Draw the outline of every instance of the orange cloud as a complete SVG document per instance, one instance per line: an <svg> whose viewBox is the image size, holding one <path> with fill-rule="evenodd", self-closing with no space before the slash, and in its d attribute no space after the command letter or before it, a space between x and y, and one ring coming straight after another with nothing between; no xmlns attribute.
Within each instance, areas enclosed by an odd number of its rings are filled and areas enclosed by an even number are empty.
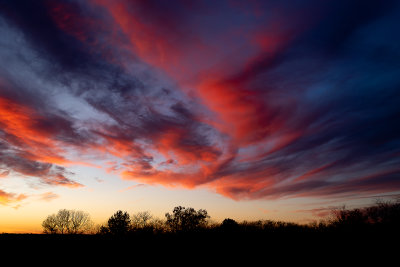
<svg viewBox="0 0 400 267"><path fill-rule="evenodd" d="M48 202L53 200L59 198L59 195L56 194L52 192L47 192L40 195L40 200L42 200Z"/></svg>
<svg viewBox="0 0 400 267"><path fill-rule="evenodd" d="M14 204L15 202L19 202L27 198L28 197L24 194L19 194L9 193L4 191L0 189L0 204L3 205Z"/></svg>
<svg viewBox="0 0 400 267"><path fill-rule="evenodd" d="M0 178L7 177L8 176L10 172L7 170L3 171L1 171L0 174Z"/></svg>

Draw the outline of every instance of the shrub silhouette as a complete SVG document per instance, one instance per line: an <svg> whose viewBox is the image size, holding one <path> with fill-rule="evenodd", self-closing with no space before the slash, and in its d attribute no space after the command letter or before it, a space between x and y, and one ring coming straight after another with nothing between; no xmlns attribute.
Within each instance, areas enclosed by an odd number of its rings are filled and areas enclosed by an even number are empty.
<svg viewBox="0 0 400 267"><path fill-rule="evenodd" d="M224 219L220 226L220 229L224 231L235 231L239 230L240 226L239 225L235 220L229 218L225 218L227 219Z"/></svg>
<svg viewBox="0 0 400 267"><path fill-rule="evenodd" d="M400 224L400 202L397 203L383 202L378 201L377 205L371 207L365 208L365 212L368 217L368 221L373 224L393 227L397 226L397 228Z"/></svg>
<svg viewBox="0 0 400 267"><path fill-rule="evenodd" d="M193 231L207 224L207 219L210 217L205 209L201 209L197 211L192 208L187 208L180 206L176 206L173 210L172 214L168 213L165 214L166 220L166 225L174 232L186 232Z"/></svg>
<svg viewBox="0 0 400 267"><path fill-rule="evenodd" d="M376 205L368 207L362 208L358 208L350 210L345 209L345 207L339 210L334 210L334 218L331 222L331 225L338 228L357 229L368 227L392 229L397 229L400 224L400 203L378 202Z"/></svg>

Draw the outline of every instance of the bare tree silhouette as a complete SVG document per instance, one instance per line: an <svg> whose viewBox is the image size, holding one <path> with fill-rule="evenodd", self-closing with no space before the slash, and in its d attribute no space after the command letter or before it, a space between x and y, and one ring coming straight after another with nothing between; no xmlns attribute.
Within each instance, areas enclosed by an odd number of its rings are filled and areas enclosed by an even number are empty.
<svg viewBox="0 0 400 267"><path fill-rule="evenodd" d="M133 215L132 218L132 226L135 228L139 229L143 229L150 226L150 223L153 217L149 211L142 211L144 212L139 212Z"/></svg>
<svg viewBox="0 0 400 267"><path fill-rule="evenodd" d="M56 234L58 231L57 223L57 219L55 214L51 214L53 215L49 215L42 223L42 226L44 233L49 234Z"/></svg>
<svg viewBox="0 0 400 267"><path fill-rule="evenodd" d="M59 210L56 216L57 224L58 231L62 234L66 233L68 231L70 223L70 214L69 210L63 209L61 210Z"/></svg>
<svg viewBox="0 0 400 267"><path fill-rule="evenodd" d="M53 214L48 216L42 223L44 233L49 233L56 234L54 233L66 234L64 233L73 234L79 234L89 230L93 225L89 214L85 212L73 210L60 209L57 214Z"/></svg>
<svg viewBox="0 0 400 267"><path fill-rule="evenodd" d="M75 234L81 233L87 231L93 227L93 222L92 222L89 214L85 212L72 210L71 212L70 210L70 219L69 232Z"/></svg>

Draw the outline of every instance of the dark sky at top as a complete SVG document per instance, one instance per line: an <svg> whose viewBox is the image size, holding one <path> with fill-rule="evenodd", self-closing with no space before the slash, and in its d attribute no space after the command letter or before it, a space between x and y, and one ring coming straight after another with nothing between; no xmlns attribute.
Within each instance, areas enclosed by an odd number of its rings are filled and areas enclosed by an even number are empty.
<svg viewBox="0 0 400 267"><path fill-rule="evenodd" d="M225 196L236 199L275 199L285 197L342 197L356 194L364 196L400 191L400 3L396 1L303 1L182 1L135 1L121 0L59 1L0 0L0 178L15 175L37 178L40 184L79 187L83 185L68 168L72 164L95 164L108 159L108 165L102 167L118 174L124 179L145 183L192 188L203 185ZM2 197L18 198L18 192L9 192L3 188L0 192Z"/></svg>

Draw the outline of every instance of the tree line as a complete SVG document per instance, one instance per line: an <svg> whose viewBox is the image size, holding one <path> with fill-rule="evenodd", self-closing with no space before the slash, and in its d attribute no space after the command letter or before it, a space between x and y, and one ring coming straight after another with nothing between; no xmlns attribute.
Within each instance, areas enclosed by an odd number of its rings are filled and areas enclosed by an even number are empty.
<svg viewBox="0 0 400 267"><path fill-rule="evenodd" d="M138 233L156 234L167 233L219 232L226 233L258 233L262 232L267 233L311 232L332 231L342 230L347 231L374 230L385 229L398 231L398 227L400 224L400 202L393 203L389 202L379 202L372 206L363 208L349 209L344 208L332 210L331 217L323 221L303 225L295 223L268 220L248 221L238 222L228 217L220 223L212 222L207 211L203 209L196 210L190 207L187 208L180 206L175 207L171 213L165 213L165 219L163 220L156 218L148 211L139 212L132 215L125 211L118 210L109 218L105 224L96 227L90 218L88 213L81 211L61 209L55 214L50 215L42 222L43 232L49 234L91 234L117 236L121 236Z"/></svg>
<svg viewBox="0 0 400 267"><path fill-rule="evenodd" d="M187 208L179 206L173 209L172 213L165 213L165 220L157 219L148 211L139 212L130 216L128 212L120 210L117 211L108 219L106 224L96 227L90 217L88 213L81 211L62 209L55 214L49 215L42 223L43 232L49 234L74 234L93 233L100 234L123 235L137 231L144 232L188 232L203 229L210 225L208 220L210 217L205 209L196 210L193 208Z"/></svg>

